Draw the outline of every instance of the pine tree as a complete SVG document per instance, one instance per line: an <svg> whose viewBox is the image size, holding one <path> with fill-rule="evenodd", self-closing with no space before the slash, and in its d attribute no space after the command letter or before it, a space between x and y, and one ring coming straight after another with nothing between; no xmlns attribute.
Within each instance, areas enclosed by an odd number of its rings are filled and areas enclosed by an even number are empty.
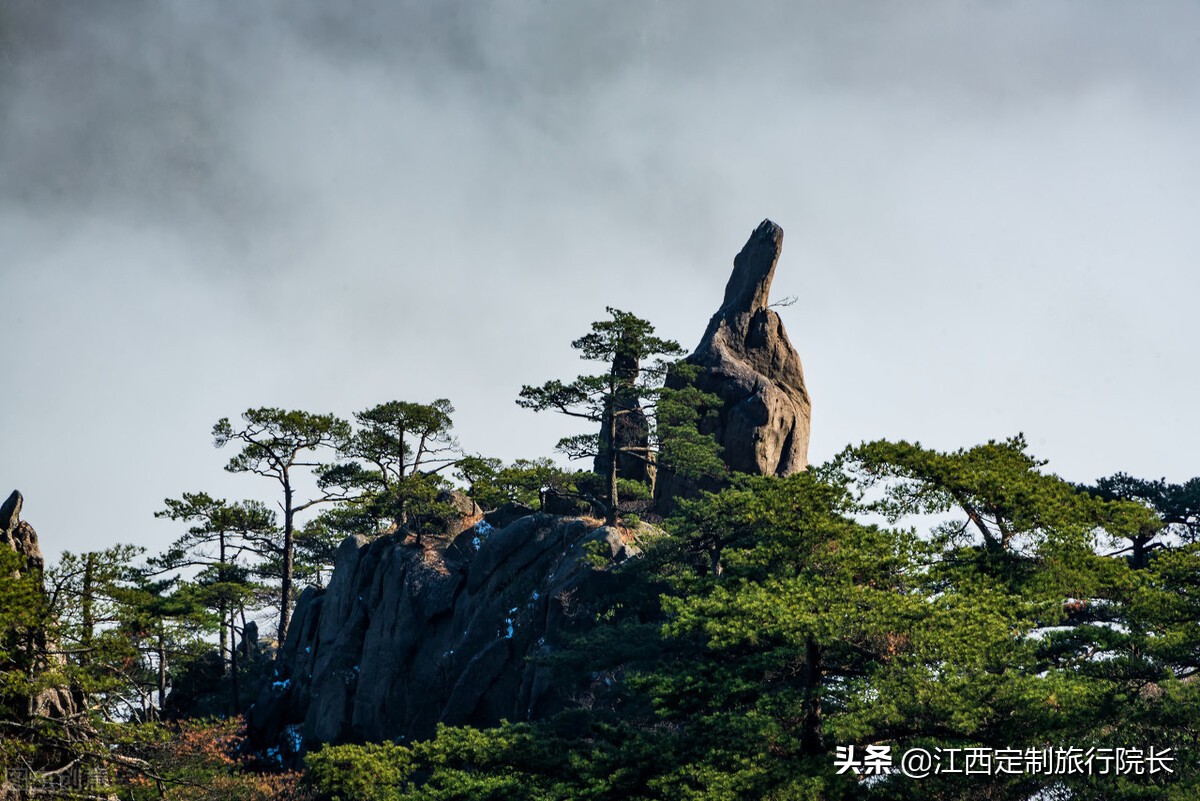
<svg viewBox="0 0 1200 801"><path fill-rule="evenodd" d="M667 358L684 355L677 342L656 337L651 323L632 314L609 307L611 319L593 323L591 332L571 343L583 359L600 362L608 368L603 373L580 376L568 384L554 379L539 387L523 386L517 405L537 411L552 410L599 425L599 432L564 438L556 446L572 458L595 457L597 471L605 480L604 508L607 523L615 524L619 511L619 466L624 459L646 466L653 466L656 449L653 434L655 407L667 369Z"/></svg>
<svg viewBox="0 0 1200 801"><path fill-rule="evenodd" d="M219 448L233 441L240 442L242 450L225 466L229 472L249 472L272 479L278 483L283 493L283 528L279 552L281 559L280 613L277 635L280 644L286 638L291 612L295 550L296 515L312 506L339 499L331 494L324 494L302 501L296 500L296 468L320 469L322 463L303 460L305 455L323 448L332 448L346 441L350 433L349 423L335 416L270 408L249 409L242 415L243 425L236 429L226 417L217 422L213 427L214 445Z"/></svg>

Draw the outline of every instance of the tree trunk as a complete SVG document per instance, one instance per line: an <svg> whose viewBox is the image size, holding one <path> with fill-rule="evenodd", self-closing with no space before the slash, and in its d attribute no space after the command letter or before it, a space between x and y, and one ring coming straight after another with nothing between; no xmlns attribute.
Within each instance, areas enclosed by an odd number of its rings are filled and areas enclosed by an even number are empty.
<svg viewBox="0 0 1200 801"><path fill-rule="evenodd" d="M720 578L723 573L723 567L720 561L721 553L721 549L718 547L710 550L709 554L710 560L710 575L716 578Z"/></svg>
<svg viewBox="0 0 1200 801"><path fill-rule="evenodd" d="M91 651L95 625L93 600L95 579L96 553L90 552L85 555L81 605L81 651L79 662L81 666L87 666L91 660Z"/></svg>
<svg viewBox="0 0 1200 801"><path fill-rule="evenodd" d="M607 468L608 472L609 506L606 517L606 524L614 526L617 522L619 501L617 483L618 450L616 435L617 428L616 419L617 415L616 386L615 375L610 375L610 395L607 407L607 435L608 439L607 448L608 463Z"/></svg>
<svg viewBox="0 0 1200 801"><path fill-rule="evenodd" d="M167 669L166 656L165 635L160 628L157 639L158 673L158 703L159 715L161 718L161 712L164 708L167 691Z"/></svg>
<svg viewBox="0 0 1200 801"><path fill-rule="evenodd" d="M222 673L229 668L229 642L227 630L227 624L232 622L226 599L223 594L218 601L219 625L219 651L222 664ZM218 581L223 584L226 578L226 545L225 534L223 530L218 533L219 541L219 552ZM231 619L226 621L228 615Z"/></svg>
<svg viewBox="0 0 1200 801"><path fill-rule="evenodd" d="M234 613L231 609L229 617L229 635L232 646L230 650L231 702L230 715L237 715L240 710L240 703L238 669L238 645L236 639L236 631L234 627ZM221 627L224 629L224 622Z"/></svg>
<svg viewBox="0 0 1200 801"><path fill-rule="evenodd" d="M1146 568L1146 546L1149 538L1142 535L1135 535L1133 539L1132 568L1136 570L1140 570Z"/></svg>
<svg viewBox="0 0 1200 801"><path fill-rule="evenodd" d="M285 476L284 486L285 502L285 519L283 553L283 565L280 596L281 600L280 617L277 635L278 646L281 651L286 637L290 621L290 603L294 562L294 528L293 491Z"/></svg>
<svg viewBox="0 0 1200 801"><path fill-rule="evenodd" d="M804 682L804 713L801 736L801 746L803 754L807 756L817 756L824 753L823 729L823 720L820 696L823 682L822 653L820 647L813 638L809 637L806 642L806 658Z"/></svg>
<svg viewBox="0 0 1200 801"><path fill-rule="evenodd" d="M228 630L228 622L229 618L226 599L221 598L218 603L218 610L220 623L219 626L220 631L219 638L219 649L222 665L222 674L229 669L230 659L230 652Z"/></svg>

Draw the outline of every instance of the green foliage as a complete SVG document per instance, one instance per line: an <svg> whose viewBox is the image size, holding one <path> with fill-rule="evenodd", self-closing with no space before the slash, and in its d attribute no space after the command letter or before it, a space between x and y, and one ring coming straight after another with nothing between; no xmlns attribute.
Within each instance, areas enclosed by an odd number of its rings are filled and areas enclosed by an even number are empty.
<svg viewBox="0 0 1200 801"><path fill-rule="evenodd" d="M655 337L650 323L632 314L609 307L610 320L594 322L590 333L572 342L572 347L579 351L582 359L600 362L608 366L608 373L582 376L567 384L559 380L551 380L539 387L526 386L521 389L518 405L537 411L551 410L597 423L604 420L620 392L634 404L653 396L655 390L665 376L667 364L663 357L682 356L683 350L676 342Z"/></svg>
<svg viewBox="0 0 1200 801"><path fill-rule="evenodd" d="M205 594L197 585L174 578L158 579L135 572L124 585L114 589L114 594L121 605L118 630L140 657L127 670L127 675L133 677L141 692L145 714L154 714L147 704L151 690L157 694L157 709L163 709L171 682L178 671L210 649L206 636L218 629L219 619L209 611Z"/></svg>
<svg viewBox="0 0 1200 801"><path fill-rule="evenodd" d="M340 444L341 455L358 461L338 468L347 472L335 482L330 479L336 474L326 469L322 477L327 486L338 483L355 487L374 497L382 498L381 516L399 517L402 513L407 490L403 485L405 480L433 475L455 464L460 453L451 432L453 407L447 399L439 399L429 404L393 401L378 405L354 415L360 427Z"/></svg>
<svg viewBox="0 0 1200 801"><path fill-rule="evenodd" d="M47 568L44 578L50 612L54 623L53 638L68 660L64 669L73 674L70 681L89 696L97 699L97 705L107 714L117 716L148 714L149 693L155 684L142 670L142 658L132 627L122 625L130 615L125 594L138 573L134 563L144 550L130 545L117 545L104 550L79 554L64 551L56 562Z"/></svg>
<svg viewBox="0 0 1200 801"><path fill-rule="evenodd" d="M623 501L640 500L650 500L652 496L650 488L647 484L635 480L618 478L617 482L618 490Z"/></svg>
<svg viewBox="0 0 1200 801"><path fill-rule="evenodd" d="M1136 478L1122 472L1109 477L1098 479L1094 485L1081 487L1087 491L1107 500L1126 500L1140 502L1152 509L1157 515L1163 526L1184 540L1194 540L1200 536L1200 477L1191 479L1181 484L1170 484L1165 479L1151 480Z"/></svg>
<svg viewBox="0 0 1200 801"><path fill-rule="evenodd" d="M594 568L600 569L608 565L610 561L609 552L609 547L606 542L600 539L590 539L583 542L580 547L583 553L582 560L587 564Z"/></svg>
<svg viewBox="0 0 1200 801"><path fill-rule="evenodd" d="M1140 504L1152 513L1139 528L1120 532L1114 539L1120 542L1129 541L1129 546L1114 552L1118 554L1128 553L1131 566L1137 569L1145 568L1155 551L1170 547L1177 542L1192 543L1200 539L1200 478L1194 478L1184 484L1169 484L1164 479L1150 480L1135 478L1123 473L1117 473L1112 476L1100 479L1093 485L1079 487L1084 491L1096 497L1111 501L1127 501Z"/></svg>
<svg viewBox="0 0 1200 801"><path fill-rule="evenodd" d="M26 571L26 566L17 552L0 543L0 719L13 720L24 713L29 694L35 691L40 681L38 674L42 668L38 646L51 622L47 601L41 590L40 576Z"/></svg>
<svg viewBox="0 0 1200 801"><path fill-rule="evenodd" d="M710 435L703 433L713 425L722 405L719 396L701 391L695 382L700 370L699 366L681 360L670 365L671 383L660 390L658 399L657 434L659 441L659 463L677 476L693 483L715 483L727 478L728 469L721 457L721 448Z"/></svg>
<svg viewBox="0 0 1200 801"><path fill-rule="evenodd" d="M242 442L242 450L231 459L225 468L231 472L251 472L272 477L283 481L301 453L343 441L350 436L350 428L347 422L331 414L314 414L302 411L264 407L246 410L242 416L244 425L236 429L227 418L222 418L213 427L214 444L219 448L236 440Z"/></svg>
<svg viewBox="0 0 1200 801"><path fill-rule="evenodd" d="M396 801L401 798L400 789L402 784L412 773L414 760L410 748L388 743L379 744L327 746L307 756L306 763L308 781L324 796L333 801Z"/></svg>
<svg viewBox="0 0 1200 801"><path fill-rule="evenodd" d="M442 457L457 452L456 444L451 434L453 406L447 399L438 399L429 404L395 401L383 403L354 415L361 428L344 444L343 449L347 454L373 462L384 475L403 475L429 466L429 462L438 463L455 460Z"/></svg>
<svg viewBox="0 0 1200 801"><path fill-rule="evenodd" d="M962 523L942 528L947 543L960 543L977 534L988 550L1032 552L1049 543L1067 541L1086 544L1090 534L1100 527L1115 533L1135 531L1153 520L1135 505L1110 503L1094 499L1057 477L1039 472L1044 463L1028 455L1024 438L1020 437L944 454L904 442L876 442L846 450L841 457L846 468L865 490L883 485L883 496L867 507L895 521L906 515L946 513L954 510L966 516Z"/></svg>
<svg viewBox="0 0 1200 801"><path fill-rule="evenodd" d="M497 458L485 457L478 455L466 455L459 459L455 467L455 476L465 484L467 495L484 509L489 510L497 508L510 500L507 493L498 485L498 477L503 467L503 461Z"/></svg>
<svg viewBox="0 0 1200 801"><path fill-rule="evenodd" d="M446 518L454 514L453 506L438 498L451 484L439 473L460 463L461 454L452 433L453 406L444 398L428 404L394 401L378 405L355 415L360 428L344 438L339 446L339 455L352 461L323 466L318 470L320 487L336 495L343 502L333 512L325 514L320 523L334 532L375 534L401 528L418 537L437 532ZM472 465L482 470L484 462Z"/></svg>
<svg viewBox="0 0 1200 801"><path fill-rule="evenodd" d="M143 550L122 544L100 551L75 554L66 551L45 573L52 650L62 657L56 672L60 681L88 699L89 711L107 720L150 720L161 715L167 695L177 678L208 658L212 651L208 637L222 629L221 607L242 600L248 576L234 577L232 565L210 564L188 582L178 576L162 577L161 558L141 567L136 563ZM226 704L222 712L237 704Z"/></svg>
<svg viewBox="0 0 1200 801"><path fill-rule="evenodd" d="M506 724L493 730L444 729L429 743L387 747L388 777L377 798L696 799L909 799L1028 798L1047 791L1078 799L1192 798L1198 789L1197 696L1192 677L1200 671L1200 549L1188 542L1161 549L1142 570L1097 552L1104 542L1161 526L1152 506L1088 494L1050 474L1017 438L945 454L905 443L871 443L846 452L837 464L786 478L737 477L725 491L682 503L666 538L645 543L646 556L630 567L637 580L590 612L599 624L544 660L565 687L573 687L583 706L538 724ZM1164 776L889 777L868 783L835 771L832 755L838 745L907 747L1172 747L1177 773ZM319 754L309 758L326 791L352 798L338 771L366 778L370 760L347 746L341 768ZM859 522L862 512L884 512L894 519L938 515L927 534Z"/></svg>
<svg viewBox="0 0 1200 801"><path fill-rule="evenodd" d="M282 642L286 637L293 599L296 515L317 504L336 500L327 493L304 501L297 501L293 470L300 467L321 471L321 463L304 461L307 453L344 444L351 439L351 428L348 422L330 414L314 414L302 411L264 407L248 410L242 414L243 425L236 429L227 418L222 418L213 427L214 445L219 448L235 441L241 444L241 451L226 464L226 470L237 473L248 472L272 479L278 483L283 494L283 525L273 553L267 555L268 562L277 564L280 581L278 638ZM322 483L322 491L329 488Z"/></svg>
<svg viewBox="0 0 1200 801"><path fill-rule="evenodd" d="M621 348L665 346L642 320L615 311L575 344L585 357L609 359L609 374L522 391L522 405L603 416L623 391L655 411L663 463L674 447L681 475L726 483L724 490L681 502L664 535L638 541L645 555L614 572L610 591L581 607L578 630L537 660L578 704L551 719L484 730L442 727L428 743L329 746L307 757L308 782L324 799L539 799L814 799L943 799L1059 797L1081 799L1195 798L1200 791L1200 554L1197 479L1180 485L1116 475L1081 488L1048 473L1020 436L945 453L904 442L874 442L847 449L835 462L788 478L724 476L701 432L714 403L684 387L674 395L627 373ZM233 730L221 723L165 729L150 722L182 670L201 661L214 631L232 632L233 611L253 601L252 571L318 582L344 533L434 533L451 513L443 474L453 468L480 505L543 504L550 495L605 496L608 477L562 471L548 459L513 462L462 456L452 438L449 402L391 403L355 415L358 428L302 413L251 409L240 432L222 420L217 439L243 443L231 466L277 478L288 490L292 466L314 467L323 495L306 503L285 502L286 518L317 501L337 502L292 532L292 567L269 509L252 502L228 503L199 492L168 500L160 515L191 524L186 534L141 570L130 547L64 557L41 576L0 547L0 764L63 755L127 767L122 789L127 798L301 798L295 779L252 777L232 754ZM867 781L835 771L834 748L869 744L905 748L1171 747L1177 772L1164 776L889 777ZM64 686L89 701L78 720L56 721L29 714L39 692ZM302 450L337 444L339 464L302 463ZM609 498L647 496L645 485L617 478ZM608 565L605 542L586 542L584 559ZM573 441L581 449L602 444L588 434ZM187 569L190 580L162 573Z"/></svg>
<svg viewBox="0 0 1200 801"><path fill-rule="evenodd" d="M618 724L589 723L577 729L572 720L561 720L543 724L507 724L488 730L439 726L435 739L410 745L329 746L309 756L306 762L310 779L322 797L337 800L394 801L400 799L427 801L558 801L592 799L635 799L651 797L650 783L656 779L656 764L662 756L656 739Z"/></svg>
<svg viewBox="0 0 1200 801"><path fill-rule="evenodd" d="M550 458L518 459L506 467L499 459L487 459L480 457L466 457L457 462L457 474L468 486L468 495L484 509L495 509L506 503L518 503L540 510L549 494L573 496L579 492L576 474L558 467Z"/></svg>
<svg viewBox="0 0 1200 801"><path fill-rule="evenodd" d="M148 560L149 568L163 571L200 569L194 580L194 598L216 617L218 629L218 654L221 675L229 674L228 710L236 715L241 705L236 686L234 647L239 638L238 616L244 618L246 610L258 606L258 600L269 595L269 587L254 578L279 578L281 557L278 547L280 537L274 512L258 501L251 500L232 503L200 493L183 493L180 499L165 499L165 509L156 513L156 517L191 523L191 527L163 553ZM296 577L303 583L318 557L312 546L314 539L306 530L296 537Z"/></svg>
<svg viewBox="0 0 1200 801"><path fill-rule="evenodd" d="M295 541L296 557L295 561L296 579L299 586L325 587L335 567L337 549L348 534L373 530L362 525L362 519L354 514L350 505L340 505L324 511L315 518L306 522L296 534Z"/></svg>
<svg viewBox="0 0 1200 801"><path fill-rule="evenodd" d="M669 455L686 469L698 471L712 470L712 460L701 454L715 454L715 445L704 451L701 437L695 430L699 412L687 412L688 401L696 399L682 393L665 394L663 385L671 358L684 355L679 343L655 337L652 324L632 314L609 307L611 319L592 323L592 331L571 344L585 360L602 362L607 368L605 373L580 376L568 384L554 379L539 387L523 386L517 404L535 411L551 410L598 424L599 431L563 438L556 446L570 458L596 457L596 470L607 478L603 496L609 522L615 522L622 492L618 482L618 466L622 457L653 465L660 438L657 422L660 398L668 397L664 432L670 435ZM637 441L623 444L619 432L624 425L638 430L644 425L649 428L638 431Z"/></svg>

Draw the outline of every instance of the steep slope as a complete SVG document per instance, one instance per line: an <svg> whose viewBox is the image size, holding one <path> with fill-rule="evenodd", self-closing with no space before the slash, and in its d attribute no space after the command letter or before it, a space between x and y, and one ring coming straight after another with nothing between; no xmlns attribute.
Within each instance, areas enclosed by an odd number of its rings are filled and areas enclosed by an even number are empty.
<svg viewBox="0 0 1200 801"><path fill-rule="evenodd" d="M292 627L277 661L275 680L262 692L249 716L252 744L283 761L317 743L425 738L433 734L438 723L492 725L500 721L533 719L560 708L566 700L548 679L547 671L530 658L551 652L566 633L588 623L591 604L618 588L624 577L613 567L637 552L628 530L600 526L587 519L533 514L496 529L483 520L458 533L418 545L395 534L374 539L350 537L341 544L333 577L327 590L307 590L299 600Z"/></svg>

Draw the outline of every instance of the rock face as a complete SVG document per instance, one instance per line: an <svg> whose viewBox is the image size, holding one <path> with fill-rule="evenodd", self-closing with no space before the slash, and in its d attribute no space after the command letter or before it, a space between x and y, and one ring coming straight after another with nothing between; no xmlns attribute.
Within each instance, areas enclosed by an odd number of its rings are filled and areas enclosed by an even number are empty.
<svg viewBox="0 0 1200 801"><path fill-rule="evenodd" d="M44 566L44 558L39 545L36 532L28 523L20 520L20 514L23 503L23 497L19 491L14 490L0 508L0 542L23 556L27 570L41 570Z"/></svg>
<svg viewBox="0 0 1200 801"><path fill-rule="evenodd" d="M790 343L779 315L768 306L770 288L782 245L783 229L766 219L755 229L735 260L722 305L713 316L700 343L687 361L702 368L694 381L701 390L717 395L722 400L717 420L702 431L715 435L726 464L736 472L782 476L806 469L811 407L799 356ZM687 494L686 488L675 476L661 475L657 497L669 503L672 496ZM668 377L667 385L678 388L685 383L678 374Z"/></svg>
<svg viewBox="0 0 1200 801"><path fill-rule="evenodd" d="M437 723L486 725L536 718L561 708L566 699L550 680L547 669L528 659L552 651L565 633L586 624L588 607L616 589L625 579L622 571L611 568L637 552L627 531L597 526L588 520L537 513L515 517L502 529L481 521L455 535L426 539L422 545L393 534L377 538L349 537L340 546L331 583L325 590L306 589L299 600L289 632L278 658L273 682L262 690L249 716L250 743L261 752L286 763L315 743L427 738L434 733Z"/></svg>
<svg viewBox="0 0 1200 801"><path fill-rule="evenodd" d="M22 493L14 490L0 508L0 547L8 547L23 557L25 568L17 573L35 574L40 582L40 574L44 567L44 560L36 532L30 524L20 519L23 502ZM66 687L50 687L42 689L32 700L32 714L59 720L69 718L80 709L80 698ZM23 669L35 671L46 668L52 664L63 664L64 660L42 629L33 635L32 648L25 647L17 649L17 659Z"/></svg>
<svg viewBox="0 0 1200 801"><path fill-rule="evenodd" d="M641 405L635 386L640 372L640 365L636 356L619 350L614 359L613 370L618 377L621 388L617 391L614 405L617 412L615 431L618 451L617 458L617 472L619 477L649 484L653 483L655 476L655 467L632 453L620 449L642 449L644 455L649 444L650 423ZM609 441L609 420L606 413L599 432L599 451L594 460L594 473L607 478L609 471L610 447Z"/></svg>

